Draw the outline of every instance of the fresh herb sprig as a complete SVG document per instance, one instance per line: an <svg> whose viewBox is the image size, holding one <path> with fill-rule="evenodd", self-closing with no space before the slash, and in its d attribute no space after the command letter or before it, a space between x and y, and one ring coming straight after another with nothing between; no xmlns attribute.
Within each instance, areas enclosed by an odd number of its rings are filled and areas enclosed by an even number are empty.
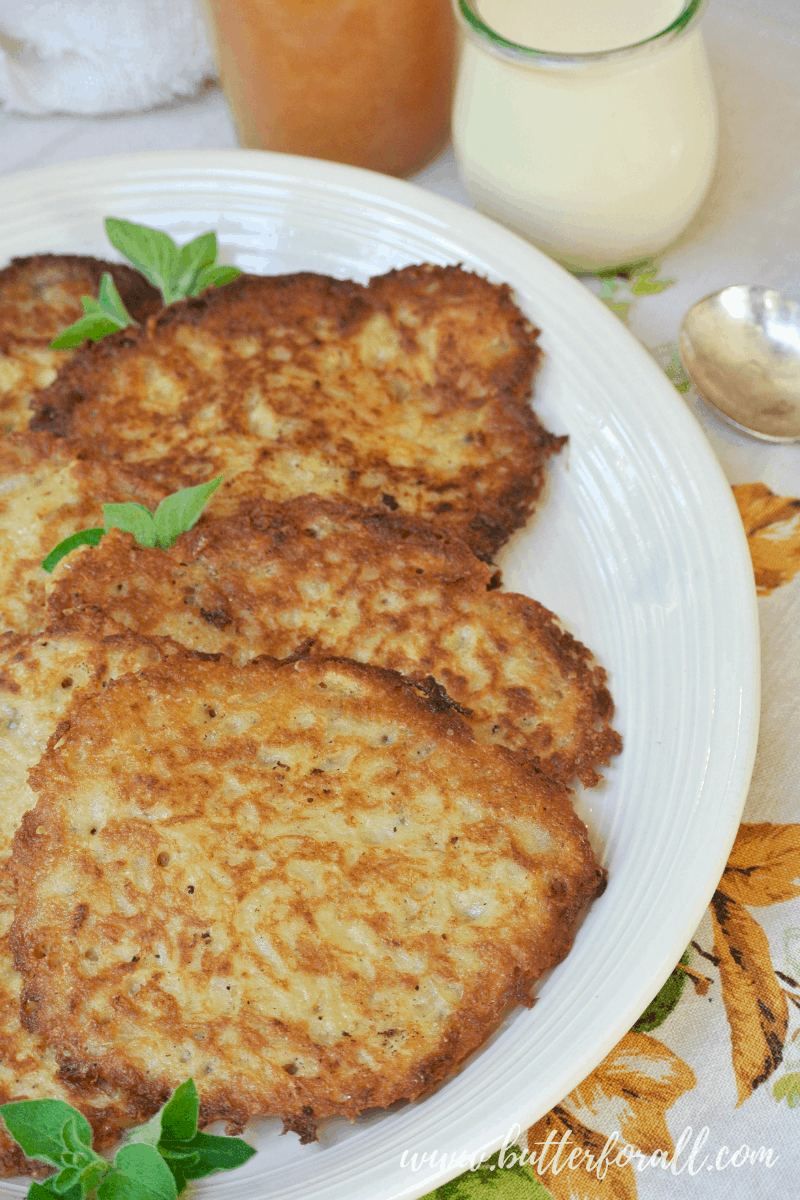
<svg viewBox="0 0 800 1200"><path fill-rule="evenodd" d="M54 349L64 349L81 345L85 339L96 340L119 329L135 323L126 309L112 278L111 274L106 272L102 276L98 301L86 296L82 297L84 316L70 326L54 339L50 346Z"/></svg>
<svg viewBox="0 0 800 1200"><path fill-rule="evenodd" d="M106 503L102 505L105 521L104 526L80 530L60 542L40 564L49 574L69 552L82 545L96 546L112 527L132 534L142 547L170 548L180 534L192 528L199 518L207 502L222 482L224 476L220 475L211 481L181 490L165 498L154 513L136 502Z"/></svg>
<svg viewBox="0 0 800 1200"><path fill-rule="evenodd" d="M42 1183L31 1182L26 1200L83 1200L90 1196L103 1200L175 1200L189 1182L222 1170L234 1169L248 1161L256 1151L240 1138L215 1136L198 1131L199 1097L191 1077L177 1088L166 1105L145 1124L132 1131L111 1162L101 1157L91 1147L92 1129L85 1117L65 1101L50 1099L13 1102L0 1106L0 1113L9 1132L28 1158L56 1167L57 1173Z"/></svg>
<svg viewBox="0 0 800 1200"><path fill-rule="evenodd" d="M110 217L105 220L106 233L113 246L155 287L160 290L165 306L185 297L195 296L206 287L224 285L242 274L237 268L217 263L217 240L214 232L203 234L180 248L168 234L130 221Z"/></svg>
<svg viewBox="0 0 800 1200"><path fill-rule="evenodd" d="M167 233L125 220L110 217L105 220L106 233L112 245L161 293L164 304L169 305L180 299L197 295L207 287L226 285L242 273L237 267L217 263L217 240L214 232L202 234L180 248ZM116 330L136 323L127 311L110 274L104 273L98 299L81 297L85 315L58 335L51 344L52 349L63 349L78 346L86 339L97 340Z"/></svg>

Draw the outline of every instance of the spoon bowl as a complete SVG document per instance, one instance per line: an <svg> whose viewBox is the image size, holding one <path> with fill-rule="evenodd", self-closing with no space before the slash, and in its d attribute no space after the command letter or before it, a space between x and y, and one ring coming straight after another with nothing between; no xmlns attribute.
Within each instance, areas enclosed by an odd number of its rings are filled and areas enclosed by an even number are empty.
<svg viewBox="0 0 800 1200"><path fill-rule="evenodd" d="M684 317L679 336L679 351L685 370L704 400L736 427L765 441L786 443L800 440L800 304L764 286L730 286L697 302Z"/></svg>

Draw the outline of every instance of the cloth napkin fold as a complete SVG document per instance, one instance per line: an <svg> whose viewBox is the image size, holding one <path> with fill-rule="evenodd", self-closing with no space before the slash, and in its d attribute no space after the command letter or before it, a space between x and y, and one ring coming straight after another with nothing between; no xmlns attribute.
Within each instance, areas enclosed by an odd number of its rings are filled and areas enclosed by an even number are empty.
<svg viewBox="0 0 800 1200"><path fill-rule="evenodd" d="M142 110L195 94L206 79L214 76L215 67L198 0L31 0L0 0L0 100L11 111L33 115L65 113L94 115Z"/></svg>

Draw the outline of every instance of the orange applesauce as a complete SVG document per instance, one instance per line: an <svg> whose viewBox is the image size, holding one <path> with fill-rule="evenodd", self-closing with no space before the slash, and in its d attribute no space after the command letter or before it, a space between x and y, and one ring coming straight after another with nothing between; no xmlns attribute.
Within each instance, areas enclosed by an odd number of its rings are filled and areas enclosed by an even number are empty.
<svg viewBox="0 0 800 1200"><path fill-rule="evenodd" d="M219 72L243 146L334 160L400 176L415 172L436 156L448 139L456 41L455 26L450 0L205 0Z"/></svg>

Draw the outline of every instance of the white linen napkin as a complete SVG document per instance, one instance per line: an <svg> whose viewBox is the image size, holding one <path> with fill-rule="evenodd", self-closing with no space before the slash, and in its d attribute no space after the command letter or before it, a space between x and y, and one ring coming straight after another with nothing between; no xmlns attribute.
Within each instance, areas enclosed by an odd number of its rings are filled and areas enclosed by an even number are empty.
<svg viewBox="0 0 800 1200"><path fill-rule="evenodd" d="M213 59L198 0L0 0L0 100L11 111L33 115L64 113L95 115L145 109L196 93L204 81L214 75Z"/></svg>

